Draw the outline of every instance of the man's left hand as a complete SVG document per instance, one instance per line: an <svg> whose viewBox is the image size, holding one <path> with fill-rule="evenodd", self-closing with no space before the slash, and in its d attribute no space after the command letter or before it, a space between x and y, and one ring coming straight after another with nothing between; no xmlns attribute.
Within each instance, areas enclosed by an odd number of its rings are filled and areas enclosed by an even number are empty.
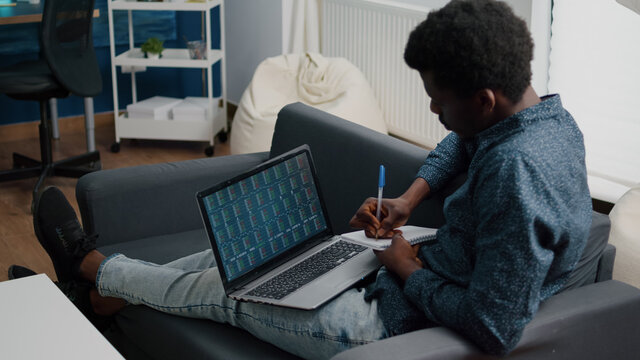
<svg viewBox="0 0 640 360"><path fill-rule="evenodd" d="M417 256L420 246L418 245L411 246L409 242L405 240L402 234L395 234L392 239L392 243L390 247L383 251L375 251L376 255L379 260L385 267L399 276L405 282L411 274L416 271L423 268L423 263Z"/></svg>

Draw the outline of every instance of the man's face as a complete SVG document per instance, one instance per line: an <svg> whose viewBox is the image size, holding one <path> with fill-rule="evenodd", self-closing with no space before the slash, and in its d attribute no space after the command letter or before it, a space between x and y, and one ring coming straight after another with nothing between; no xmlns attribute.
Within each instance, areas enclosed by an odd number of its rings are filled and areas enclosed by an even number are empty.
<svg viewBox="0 0 640 360"><path fill-rule="evenodd" d="M462 98L458 96L451 90L438 87L434 81L433 74L429 71L420 73L426 92L431 99L430 110L437 115L440 121L446 129L454 132L464 139L473 137L478 131L476 128L481 114L474 104L472 98Z"/></svg>

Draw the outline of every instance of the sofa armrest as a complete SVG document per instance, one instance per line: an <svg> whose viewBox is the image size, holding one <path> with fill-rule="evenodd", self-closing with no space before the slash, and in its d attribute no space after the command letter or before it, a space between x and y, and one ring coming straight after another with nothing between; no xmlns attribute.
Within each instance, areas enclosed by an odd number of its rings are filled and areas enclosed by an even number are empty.
<svg viewBox="0 0 640 360"><path fill-rule="evenodd" d="M195 197L196 192L232 177L265 161L268 157L268 153L259 153L218 157L122 168L95 172L86 175L79 179L76 188L76 194L85 230L89 233L99 233L98 247L153 236L176 233L201 228L202 223Z"/></svg>
<svg viewBox="0 0 640 360"><path fill-rule="evenodd" d="M611 280L566 291L554 296L542 304L539 311L531 322L526 327L518 346L505 358L512 359L543 359L548 358L579 359L614 359L635 358L640 351L640 343L636 342L640 335L640 329L637 325L640 321L640 290L627 284ZM354 348L336 355L333 360L360 359L489 359L495 358L484 354L473 345L454 332L442 327L436 327L417 331Z"/></svg>
<svg viewBox="0 0 640 360"><path fill-rule="evenodd" d="M596 282L606 281L612 279L614 265L616 253L616 249L614 245L610 244L607 244L603 252L598 264L597 274L596 278Z"/></svg>

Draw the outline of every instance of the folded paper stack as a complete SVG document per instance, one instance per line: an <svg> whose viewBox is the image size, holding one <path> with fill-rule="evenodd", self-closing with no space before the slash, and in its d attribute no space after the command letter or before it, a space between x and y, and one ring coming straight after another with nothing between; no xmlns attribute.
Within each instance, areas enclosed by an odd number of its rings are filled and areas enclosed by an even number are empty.
<svg viewBox="0 0 640 360"><path fill-rule="evenodd" d="M159 96L155 96L127 106L128 117L131 118L157 120L170 120L170 112L172 108L180 103L183 99Z"/></svg>
<svg viewBox="0 0 640 360"><path fill-rule="evenodd" d="M177 121L206 121L208 118L207 114L208 114L209 99L205 97L186 97L183 101L173 107L172 111L173 119Z"/></svg>

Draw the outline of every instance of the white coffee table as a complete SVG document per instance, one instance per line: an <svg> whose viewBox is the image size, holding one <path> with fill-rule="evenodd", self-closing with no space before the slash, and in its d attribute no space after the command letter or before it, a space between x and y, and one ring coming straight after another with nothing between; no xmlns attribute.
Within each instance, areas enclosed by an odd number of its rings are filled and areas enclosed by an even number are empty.
<svg viewBox="0 0 640 360"><path fill-rule="evenodd" d="M0 282L0 358L5 359L124 359L117 351L65 296L44 273L20 279Z"/></svg>

